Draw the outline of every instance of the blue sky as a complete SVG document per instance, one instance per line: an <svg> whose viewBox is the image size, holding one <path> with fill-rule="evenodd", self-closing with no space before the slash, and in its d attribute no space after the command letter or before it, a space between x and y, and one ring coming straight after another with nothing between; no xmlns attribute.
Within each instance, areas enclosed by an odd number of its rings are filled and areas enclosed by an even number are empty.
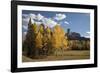
<svg viewBox="0 0 100 73"><path fill-rule="evenodd" d="M35 22L36 20L37 24L40 24L42 22L48 26L50 27L54 27L57 23L58 24L64 29L65 33L69 27L72 32L76 32L81 34L81 36L88 37L89 36L90 28L90 14L88 13L82 13L68 12L52 12L48 11L50 12L46 11L35 11L23 10L22 12L22 16L23 22L22 20L23 28L23 32L25 32L25 27L27 31L27 26L29 18L31 17L32 18L32 22Z"/></svg>

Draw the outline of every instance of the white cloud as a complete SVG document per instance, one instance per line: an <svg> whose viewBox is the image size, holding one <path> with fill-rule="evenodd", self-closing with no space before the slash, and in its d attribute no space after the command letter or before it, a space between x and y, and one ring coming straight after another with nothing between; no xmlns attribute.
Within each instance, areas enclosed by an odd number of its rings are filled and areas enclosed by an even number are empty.
<svg viewBox="0 0 100 73"><path fill-rule="evenodd" d="M89 30L88 32L85 33L90 34Z"/></svg>
<svg viewBox="0 0 100 73"><path fill-rule="evenodd" d="M38 25L42 24L42 22L36 21L34 22Z"/></svg>
<svg viewBox="0 0 100 73"><path fill-rule="evenodd" d="M22 26L24 30L27 30L28 28L28 26L24 25Z"/></svg>
<svg viewBox="0 0 100 73"><path fill-rule="evenodd" d="M25 18L29 17L28 14L23 14L21 15Z"/></svg>
<svg viewBox="0 0 100 73"><path fill-rule="evenodd" d="M29 16L29 18L36 19L36 15L32 13L30 13Z"/></svg>
<svg viewBox="0 0 100 73"><path fill-rule="evenodd" d="M22 28L25 30L27 30L29 19L30 18L23 18L22 21Z"/></svg>
<svg viewBox="0 0 100 73"><path fill-rule="evenodd" d="M90 38L90 31L86 32L86 33L85 37L88 38Z"/></svg>
<svg viewBox="0 0 100 73"><path fill-rule="evenodd" d="M85 36L86 38L90 38L90 36Z"/></svg>
<svg viewBox="0 0 100 73"><path fill-rule="evenodd" d="M23 18L22 21L25 22L29 22L29 18Z"/></svg>
<svg viewBox="0 0 100 73"><path fill-rule="evenodd" d="M50 27L51 28L55 26L56 24L57 26L57 22L56 22L49 18L44 18L42 21L44 25Z"/></svg>
<svg viewBox="0 0 100 73"><path fill-rule="evenodd" d="M42 19L45 17L40 14L39 14L36 16L38 21L42 20Z"/></svg>
<svg viewBox="0 0 100 73"><path fill-rule="evenodd" d="M66 17L66 15L64 14L59 14L61 13L57 14L55 14L57 15L53 18L59 21L65 19Z"/></svg>
<svg viewBox="0 0 100 73"><path fill-rule="evenodd" d="M42 20L42 19L45 17L40 14L36 14L38 15L32 13L28 15L30 16L28 18L34 19L38 21Z"/></svg>
<svg viewBox="0 0 100 73"><path fill-rule="evenodd" d="M63 23L68 24L70 23L66 21Z"/></svg>
<svg viewBox="0 0 100 73"><path fill-rule="evenodd" d="M39 25L43 23L46 27L47 26L51 28L55 26L56 25L58 25L58 23L52 19L51 18L47 18L40 14L36 14L38 15L34 14L30 13L32 14L23 14L23 15L25 18L24 17L22 23L23 21L23 27L25 30L26 28L27 30L26 25L28 25L29 20L31 17L31 22L33 23L37 23L35 24ZM63 17L64 19L64 16Z"/></svg>
<svg viewBox="0 0 100 73"><path fill-rule="evenodd" d="M28 32L24 32L24 35L28 34L26 33Z"/></svg>

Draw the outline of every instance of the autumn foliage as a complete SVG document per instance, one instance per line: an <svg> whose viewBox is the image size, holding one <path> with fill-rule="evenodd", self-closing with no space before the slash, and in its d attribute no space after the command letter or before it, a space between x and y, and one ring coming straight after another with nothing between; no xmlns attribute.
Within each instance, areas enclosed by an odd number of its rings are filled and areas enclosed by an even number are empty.
<svg viewBox="0 0 100 73"><path fill-rule="evenodd" d="M27 56L36 56L40 55L38 56L43 55L49 55L53 54L55 49L67 49L67 38L65 36L64 30L62 29L60 25L56 25L56 26L52 28L46 27L42 24L38 25L34 23L33 25L31 22L31 21L30 19L28 26L28 30L26 35L26 39L24 40L23 47L27 52Z"/></svg>
<svg viewBox="0 0 100 73"><path fill-rule="evenodd" d="M66 49L67 47L67 40L65 36L64 30L58 25L57 24L54 28L53 32L52 33L52 39L51 40L53 48L58 49Z"/></svg>
<svg viewBox="0 0 100 73"><path fill-rule="evenodd" d="M69 40L67 36L65 36L65 33L63 29L59 24L54 26L55 27L51 28L47 26L46 26L43 24L37 25L36 23L32 24L31 22L31 18L29 21L27 33L24 41L23 42L23 51L27 53L25 54L29 57L35 58L38 57L42 58L41 56L45 57L49 55L49 56L52 55L56 54L56 56L59 52L63 54L64 51L73 50L89 50L90 48L90 41L88 40Z"/></svg>

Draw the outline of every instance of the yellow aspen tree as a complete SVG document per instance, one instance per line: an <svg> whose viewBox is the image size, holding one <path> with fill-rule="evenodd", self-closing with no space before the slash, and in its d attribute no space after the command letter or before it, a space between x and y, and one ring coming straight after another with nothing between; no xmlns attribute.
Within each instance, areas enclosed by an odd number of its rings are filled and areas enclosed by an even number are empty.
<svg viewBox="0 0 100 73"><path fill-rule="evenodd" d="M54 44L52 44L55 49L62 49L60 48L64 49L62 48L67 48L67 39L65 38L65 34L63 29L59 26L61 25L56 25L54 28L52 35L52 43Z"/></svg>
<svg viewBox="0 0 100 73"><path fill-rule="evenodd" d="M39 31L36 36L35 41L36 45L36 49L40 49L44 46L42 44L43 42L42 41L43 37L41 33L39 32L41 31Z"/></svg>

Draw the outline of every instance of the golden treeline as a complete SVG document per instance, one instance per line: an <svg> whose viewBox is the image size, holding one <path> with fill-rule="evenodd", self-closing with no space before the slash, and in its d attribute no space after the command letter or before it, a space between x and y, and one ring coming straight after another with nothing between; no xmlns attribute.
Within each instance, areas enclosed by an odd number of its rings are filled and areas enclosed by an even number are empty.
<svg viewBox="0 0 100 73"><path fill-rule="evenodd" d="M23 50L26 50L27 51L27 55L29 56L34 55L34 56L46 54L47 55L49 55L53 53L55 49L67 49L67 42L68 44L67 39L65 36L65 33L63 29L62 29L60 25L56 25L56 26L52 28L46 27L42 24L40 25L38 25L34 23L35 24L30 24L28 25L28 29L25 40L24 39L23 46Z"/></svg>

